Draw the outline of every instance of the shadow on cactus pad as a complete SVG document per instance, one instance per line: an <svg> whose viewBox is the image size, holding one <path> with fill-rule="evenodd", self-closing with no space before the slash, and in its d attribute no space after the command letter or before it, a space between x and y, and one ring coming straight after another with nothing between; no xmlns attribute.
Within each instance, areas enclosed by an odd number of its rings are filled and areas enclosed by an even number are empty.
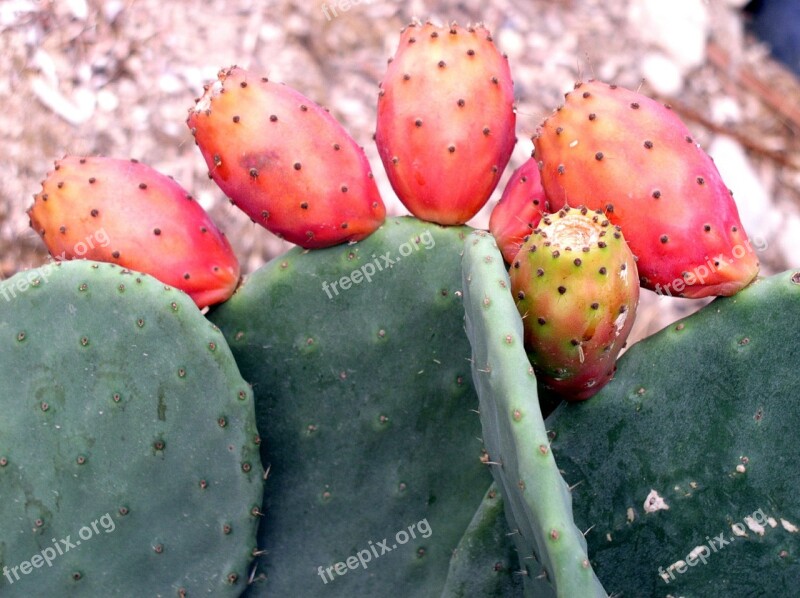
<svg viewBox="0 0 800 598"><path fill-rule="evenodd" d="M758 281L734 296L715 300L701 311L674 324L634 346L621 358L615 379L595 397L583 404L562 405L547 420L556 459L567 481L574 485L573 504L576 523L586 534L592 564L607 591L626 596L795 596L800 575L800 468L798 381L800 341L795 324L800 308L800 273L787 272Z"/></svg>

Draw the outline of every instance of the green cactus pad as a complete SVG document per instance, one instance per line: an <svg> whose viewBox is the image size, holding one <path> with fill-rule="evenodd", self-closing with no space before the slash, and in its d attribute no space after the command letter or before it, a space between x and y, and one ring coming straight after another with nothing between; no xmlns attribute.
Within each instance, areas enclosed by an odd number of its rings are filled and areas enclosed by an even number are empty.
<svg viewBox="0 0 800 598"><path fill-rule="evenodd" d="M521 598L523 594L523 575L519 568L519 561L514 544L511 540L507 523L504 514L502 498L495 484L492 484L453 554L446 585L441 598L495 597L502 598Z"/></svg>
<svg viewBox="0 0 800 598"><path fill-rule="evenodd" d="M800 273L787 272L756 282L733 297L717 299L697 313L632 346L619 362L616 376L608 386L586 403L561 406L546 422L556 437L551 446L568 482L578 485L573 492L576 523L586 530L592 563L606 588L624 596L691 597L796 596L800 570L800 462L798 384L800 341L795 324L800 308Z"/></svg>
<svg viewBox="0 0 800 598"><path fill-rule="evenodd" d="M0 563L1 596L172 596L237 596L246 585L255 537L264 479L259 459L252 392L240 375L224 339L185 294L150 277L107 264L75 260L24 272L0 283Z"/></svg>
<svg viewBox="0 0 800 598"><path fill-rule="evenodd" d="M527 574L525 578L528 595L575 597L607 596L588 562L585 539L573 522L570 491L559 473L550 448L539 405L535 377L523 345L523 326L510 291L510 281L494 238L488 233L476 230L465 242L463 269L467 332L473 348L472 373L479 396L483 437L495 480L504 497L504 508L521 563Z"/></svg>
<svg viewBox="0 0 800 598"><path fill-rule="evenodd" d="M469 368L470 348L463 328L460 259L466 227L442 227L407 217L390 219L373 235L358 243L311 251L294 248L252 275L230 300L208 315L224 332L245 378L253 384L264 464L270 468L258 545L263 552L251 594L257 596L368 596L373 595L440 596L445 583L451 557L492 479L481 461L480 423ZM424 521L431 528L428 537L410 537L409 527ZM361 551L367 565L352 559Z"/></svg>

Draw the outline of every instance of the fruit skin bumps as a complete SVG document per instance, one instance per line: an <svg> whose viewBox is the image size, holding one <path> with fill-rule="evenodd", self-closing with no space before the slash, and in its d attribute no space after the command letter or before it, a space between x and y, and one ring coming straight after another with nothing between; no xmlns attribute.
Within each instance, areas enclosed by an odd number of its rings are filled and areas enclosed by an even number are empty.
<svg viewBox="0 0 800 598"><path fill-rule="evenodd" d="M200 308L227 300L238 285L240 274L239 263L227 239L188 192L170 177L136 160L101 157L67 156L55 162L54 170L48 173L28 212L32 228L41 236L52 256L58 260L82 258L108 262L149 274L167 284L185 291Z"/></svg>
<svg viewBox="0 0 800 598"><path fill-rule="evenodd" d="M616 359L632 328L639 297L639 286L635 260L618 226L612 225L602 212L566 207L555 214L546 215L521 248L510 269L511 287L523 322L525 347L539 381L568 400L585 400L597 393L613 377Z"/></svg>
<svg viewBox="0 0 800 598"><path fill-rule="evenodd" d="M290 87L274 82L238 67L234 66L219 72L217 81L208 86L189 113L187 121L209 169L209 175L228 197L255 222L287 240L305 248L320 248L363 239L384 223L386 212L364 151L329 112Z"/></svg>
<svg viewBox="0 0 800 598"><path fill-rule="evenodd" d="M641 285L658 293L695 298L717 295L732 295L751 282L758 273L759 263L742 226L736 205L711 158L694 141L685 125L671 109L641 94L619 87L595 81L578 83L565 97L565 104L540 124L535 140L537 158L541 161L542 183L553 211L568 205L581 205L604 211L611 222L620 226L633 253L637 256Z"/></svg>
<svg viewBox="0 0 800 598"><path fill-rule="evenodd" d="M428 23L410 25L402 33L397 52L390 62L380 86L375 141L390 182L397 196L411 213L421 219L445 225L463 224L475 215L488 200L509 160L516 140L513 84L507 58L498 51L488 30L481 26L465 28L455 25L440 27Z"/></svg>

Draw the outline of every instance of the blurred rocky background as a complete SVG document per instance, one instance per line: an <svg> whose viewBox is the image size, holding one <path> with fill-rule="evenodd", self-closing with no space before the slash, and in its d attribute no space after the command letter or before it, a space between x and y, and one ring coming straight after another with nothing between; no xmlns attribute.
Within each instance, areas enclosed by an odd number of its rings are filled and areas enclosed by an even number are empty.
<svg viewBox="0 0 800 598"><path fill-rule="evenodd" d="M672 105L716 162L735 198L766 275L800 264L800 85L791 68L797 68L797 1L771 1L794 10L794 36L782 45L788 66L776 62L766 41L775 22L764 17L771 0L748 3L740 0L517 0L431 2L390 0L266 0L0 0L0 276L42 264L47 254L24 214L53 160L68 153L136 158L175 178L196 196L231 240L247 274L288 246L238 212L208 179L205 166L184 122L188 110L219 69L235 63L291 85L330 110L366 150L391 215L406 213L389 186L372 139L378 83L398 41L399 29L413 18L486 24L509 59L514 77L518 109L518 145L500 187L472 224L483 228L509 174L530 155L537 124L557 106L576 80L595 78L637 89ZM698 308L703 302L660 297L645 291L633 339L639 338Z"/></svg>

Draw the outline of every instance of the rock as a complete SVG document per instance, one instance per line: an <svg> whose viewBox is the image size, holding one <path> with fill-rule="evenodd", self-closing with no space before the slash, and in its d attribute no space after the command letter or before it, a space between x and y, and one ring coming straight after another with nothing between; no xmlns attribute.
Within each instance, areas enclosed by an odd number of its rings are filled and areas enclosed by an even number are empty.
<svg viewBox="0 0 800 598"><path fill-rule="evenodd" d="M66 0L67 7L71 16L77 20L84 21L89 17L89 9L86 0Z"/></svg>
<svg viewBox="0 0 800 598"><path fill-rule="evenodd" d="M720 96L712 99L710 104L711 112L711 118L715 123L723 125L737 123L741 122L742 116L742 109L738 102L733 98L729 96Z"/></svg>
<svg viewBox="0 0 800 598"><path fill-rule="evenodd" d="M672 0L668 2L661 0L643 0L631 2L628 14L632 30L637 31L642 41L662 48L684 73L703 64L705 60L705 45L710 21L707 7L703 0Z"/></svg>
<svg viewBox="0 0 800 598"><path fill-rule="evenodd" d="M797 256L800 251L800 217L795 210L790 211L792 212L784 213L781 219L781 225L783 234L778 238L779 249L781 250L786 261L790 263L797 263Z"/></svg>
<svg viewBox="0 0 800 598"><path fill-rule="evenodd" d="M117 109L120 103L118 96L108 89L101 89L97 94L97 102L100 109L105 112L112 112Z"/></svg>
<svg viewBox="0 0 800 598"><path fill-rule="evenodd" d="M71 98L66 96L58 89L54 87L42 77L32 77L31 88L34 94L42 103L59 116L73 125L80 125L90 120L94 113L96 105L96 96L91 90L81 87L74 90Z"/></svg>
<svg viewBox="0 0 800 598"><path fill-rule="evenodd" d="M642 73L647 82L658 94L666 96L675 96L679 94L683 88L684 84L684 80L682 72L676 63L661 52L650 52L643 57L641 65Z"/></svg>
<svg viewBox="0 0 800 598"><path fill-rule="evenodd" d="M179 93L185 91L185 86L183 82L179 77L172 73L166 72L159 76L158 81L158 86L159 90L166 94L170 95Z"/></svg>

